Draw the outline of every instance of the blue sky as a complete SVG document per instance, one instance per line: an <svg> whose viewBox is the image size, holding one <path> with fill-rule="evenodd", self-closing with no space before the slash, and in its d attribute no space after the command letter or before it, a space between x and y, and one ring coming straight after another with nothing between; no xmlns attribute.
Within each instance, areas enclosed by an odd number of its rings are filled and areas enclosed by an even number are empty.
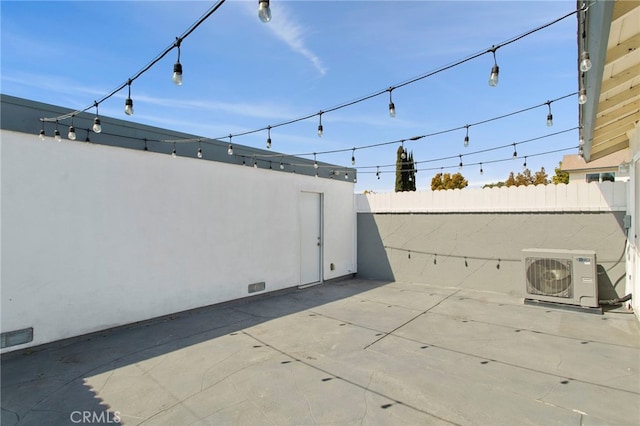
<svg viewBox="0 0 640 426"><path fill-rule="evenodd" d="M257 18L257 1L229 0L181 43L181 59L184 70L184 85L177 87L170 81L177 53L175 49L131 85L135 114L129 118L123 111L126 88L100 105L100 114L212 138L273 126L340 105L400 84L490 48L574 11L576 1L271 1L272 21L265 24ZM457 173L460 154L464 165L460 171L473 187L506 179L510 171L520 172L527 155L527 166L534 171L544 166L551 176L563 154L576 154L576 150L541 156L533 155L578 145L578 112L577 95L552 103L554 127L546 127L547 106L469 128L470 145L463 147L465 129L414 141L408 139L495 118L577 92L577 18L573 15L558 23L496 50L501 80L496 88L487 84L494 58L488 54L392 91L397 117L388 117L389 93L322 115L324 137L317 137L318 117L271 129L272 151L294 154L348 149L344 152L317 156L318 160L351 167L352 148L406 139L405 147L413 152L419 171L416 177L418 190L429 189L432 176L439 171ZM215 2L206 1L1 1L1 93L75 109L84 109L132 77L202 16ZM355 150L358 179L355 190L393 191L397 144ZM233 143L265 148L267 130L233 139ZM492 163L513 156L513 147L476 154L471 153L564 131L568 132L517 145L518 159ZM483 176L479 166L466 164L483 162ZM376 179L376 166L380 166L380 179Z"/></svg>

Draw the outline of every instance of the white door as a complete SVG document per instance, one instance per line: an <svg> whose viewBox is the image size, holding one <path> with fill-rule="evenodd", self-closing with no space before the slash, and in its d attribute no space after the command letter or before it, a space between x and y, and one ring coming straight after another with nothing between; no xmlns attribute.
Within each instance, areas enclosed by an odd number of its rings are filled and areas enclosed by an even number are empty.
<svg viewBox="0 0 640 426"><path fill-rule="evenodd" d="M300 200L301 248L300 246L301 264L301 279L300 284L302 286L321 282L322 248L322 197L320 193L305 192L301 192Z"/></svg>

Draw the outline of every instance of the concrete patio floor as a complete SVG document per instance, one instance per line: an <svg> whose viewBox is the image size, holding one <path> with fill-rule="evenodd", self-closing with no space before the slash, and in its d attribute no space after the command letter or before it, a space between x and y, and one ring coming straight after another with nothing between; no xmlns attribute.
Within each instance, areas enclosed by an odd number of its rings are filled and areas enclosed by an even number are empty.
<svg viewBox="0 0 640 426"><path fill-rule="evenodd" d="M112 423L155 425L228 424L246 425L457 424L465 425L640 424L640 329L637 319L622 308L599 315L524 305L521 299L500 294L409 283L383 283L354 279L237 303L201 309L41 348L30 353L11 354L2 358L2 425L48 425Z"/></svg>

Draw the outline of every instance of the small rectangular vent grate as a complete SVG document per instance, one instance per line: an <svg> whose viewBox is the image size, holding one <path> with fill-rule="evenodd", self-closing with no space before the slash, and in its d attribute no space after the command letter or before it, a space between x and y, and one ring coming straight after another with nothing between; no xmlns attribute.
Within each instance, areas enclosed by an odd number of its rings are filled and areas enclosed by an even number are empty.
<svg viewBox="0 0 640 426"><path fill-rule="evenodd" d="M265 290L265 282L257 282L259 283L254 283L249 285L248 287L248 291L249 293L253 293Z"/></svg>
<svg viewBox="0 0 640 426"><path fill-rule="evenodd" d="M33 328L29 327L24 329L13 331L1 333L0 342L0 347L3 348L14 346L27 343L33 341Z"/></svg>

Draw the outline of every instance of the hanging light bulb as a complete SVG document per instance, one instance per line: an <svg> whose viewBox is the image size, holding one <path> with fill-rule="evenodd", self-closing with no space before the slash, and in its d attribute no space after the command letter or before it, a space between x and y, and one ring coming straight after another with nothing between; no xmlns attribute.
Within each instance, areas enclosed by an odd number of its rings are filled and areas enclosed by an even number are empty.
<svg viewBox="0 0 640 426"><path fill-rule="evenodd" d="M321 110L319 113L319 123L317 133L319 137L322 137L323 135L322 116L323 112Z"/></svg>
<svg viewBox="0 0 640 426"><path fill-rule="evenodd" d="M380 175L379 166L376 166L376 176L379 181L380 179Z"/></svg>
<svg viewBox="0 0 640 426"><path fill-rule="evenodd" d="M547 119L546 123L548 127L552 127L553 125L553 116L551 110L551 101L547 101L548 111Z"/></svg>
<svg viewBox="0 0 640 426"><path fill-rule="evenodd" d="M587 51L583 51L580 56L580 71L582 72L586 72L590 70L592 66L592 62L591 62L589 54Z"/></svg>
<svg viewBox="0 0 640 426"><path fill-rule="evenodd" d="M201 142L199 142L199 147L197 153L197 158L203 158L203 154L201 144Z"/></svg>
<svg viewBox="0 0 640 426"><path fill-rule="evenodd" d="M56 127L54 131L54 138L56 142L60 142L62 140L60 132L58 129L58 123L56 120Z"/></svg>
<svg viewBox="0 0 640 426"><path fill-rule="evenodd" d="M496 51L497 49L494 45L490 51L492 52L494 60L494 64L491 70L490 76L488 84L492 87L493 87L497 86L499 79L499 67L497 64L496 55Z"/></svg>
<svg viewBox="0 0 640 426"><path fill-rule="evenodd" d="M353 165L355 165L356 160L355 159L355 150L356 148L354 147L352 152L351 163Z"/></svg>
<svg viewBox="0 0 640 426"><path fill-rule="evenodd" d="M233 147L231 142L232 136L230 133L229 138L229 143L227 153L229 155L233 155Z"/></svg>
<svg viewBox="0 0 640 426"><path fill-rule="evenodd" d="M173 158L176 158L177 156L177 154L175 142L174 141L172 153L171 154Z"/></svg>
<svg viewBox="0 0 640 426"><path fill-rule="evenodd" d="M514 143L513 142L514 150L512 158L515 159L516 159L518 155L516 149L516 144Z"/></svg>
<svg viewBox="0 0 640 426"><path fill-rule="evenodd" d="M406 152L404 148L404 139L401 143L402 151L400 157L403 161L404 160L407 158Z"/></svg>
<svg viewBox="0 0 640 426"><path fill-rule="evenodd" d="M581 134L579 140L579 145L580 147L584 146L585 142L584 138Z"/></svg>
<svg viewBox="0 0 640 426"><path fill-rule="evenodd" d="M42 122L41 129L38 136L41 141L44 141L46 136L45 134L44 125L44 121L45 120L41 119L41 124Z"/></svg>
<svg viewBox="0 0 640 426"><path fill-rule="evenodd" d="M462 155L459 155L460 162L459 163L458 168L461 169L462 169L463 165L462 159Z"/></svg>
<svg viewBox="0 0 640 426"><path fill-rule="evenodd" d="M579 157L583 158L584 154L584 151L582 146L580 146L578 152Z"/></svg>
<svg viewBox="0 0 640 426"><path fill-rule="evenodd" d="M466 134L464 140L464 147L468 147L469 143L469 135L468 133L470 125L466 125Z"/></svg>
<svg viewBox="0 0 640 426"><path fill-rule="evenodd" d="M319 166L316 160L316 153L313 153L314 158L314 162L313 166L316 170L317 168L318 170Z"/></svg>
<svg viewBox="0 0 640 426"><path fill-rule="evenodd" d="M483 167L481 162L480 165L480 175L483 175Z"/></svg>
<svg viewBox="0 0 640 426"><path fill-rule="evenodd" d="M92 129L95 133L99 133L102 131L101 122L99 116L98 109L98 105L97 101L93 101L96 108L96 116L94 119Z"/></svg>
<svg viewBox="0 0 640 426"><path fill-rule="evenodd" d="M284 170L285 167L284 166L283 161L282 163L281 161L279 166L281 170Z"/></svg>
<svg viewBox="0 0 640 426"><path fill-rule="evenodd" d="M253 166L254 168L258 168L257 160L255 159L254 158L254 162Z"/></svg>
<svg viewBox="0 0 640 426"><path fill-rule="evenodd" d="M271 126L268 126L267 128L268 132L268 136L266 144L266 148L269 149L271 148L272 143L270 135L270 132Z"/></svg>
<svg viewBox="0 0 640 426"><path fill-rule="evenodd" d="M346 179L344 180L348 180L349 178L348 172L345 172L344 178Z"/></svg>
<svg viewBox="0 0 640 426"><path fill-rule="evenodd" d="M587 94L586 87L585 89L584 87L579 90L579 96L578 101L581 106L587 102Z"/></svg>
<svg viewBox="0 0 640 426"><path fill-rule="evenodd" d="M148 139L144 138L144 146L143 150L146 151L148 151L147 140Z"/></svg>
<svg viewBox="0 0 640 426"><path fill-rule="evenodd" d="M395 106L392 100L392 90L395 88L391 87L388 89L389 93L389 114L392 118L396 116L396 113Z"/></svg>
<svg viewBox="0 0 640 426"><path fill-rule="evenodd" d="M69 140L76 140L77 136L73 124L69 127L68 133L67 135Z"/></svg>
<svg viewBox="0 0 640 426"><path fill-rule="evenodd" d="M173 83L180 87L183 83L183 72L182 65L180 62L180 46L182 39L176 37L176 41L174 45L178 48L178 53L177 62L174 64L172 78Z"/></svg>
<svg viewBox="0 0 640 426"><path fill-rule="evenodd" d="M524 157L523 169L526 169L527 167L527 156Z"/></svg>
<svg viewBox="0 0 640 426"><path fill-rule="evenodd" d="M269 5L269 0L259 0L258 16L261 21L265 23L268 23L271 19L272 18L271 11Z"/></svg>
<svg viewBox="0 0 640 426"><path fill-rule="evenodd" d="M131 98L131 79L129 79L128 82L128 97L125 101L125 109L124 107L125 114L129 115L133 115L134 112L133 107L133 101Z"/></svg>

